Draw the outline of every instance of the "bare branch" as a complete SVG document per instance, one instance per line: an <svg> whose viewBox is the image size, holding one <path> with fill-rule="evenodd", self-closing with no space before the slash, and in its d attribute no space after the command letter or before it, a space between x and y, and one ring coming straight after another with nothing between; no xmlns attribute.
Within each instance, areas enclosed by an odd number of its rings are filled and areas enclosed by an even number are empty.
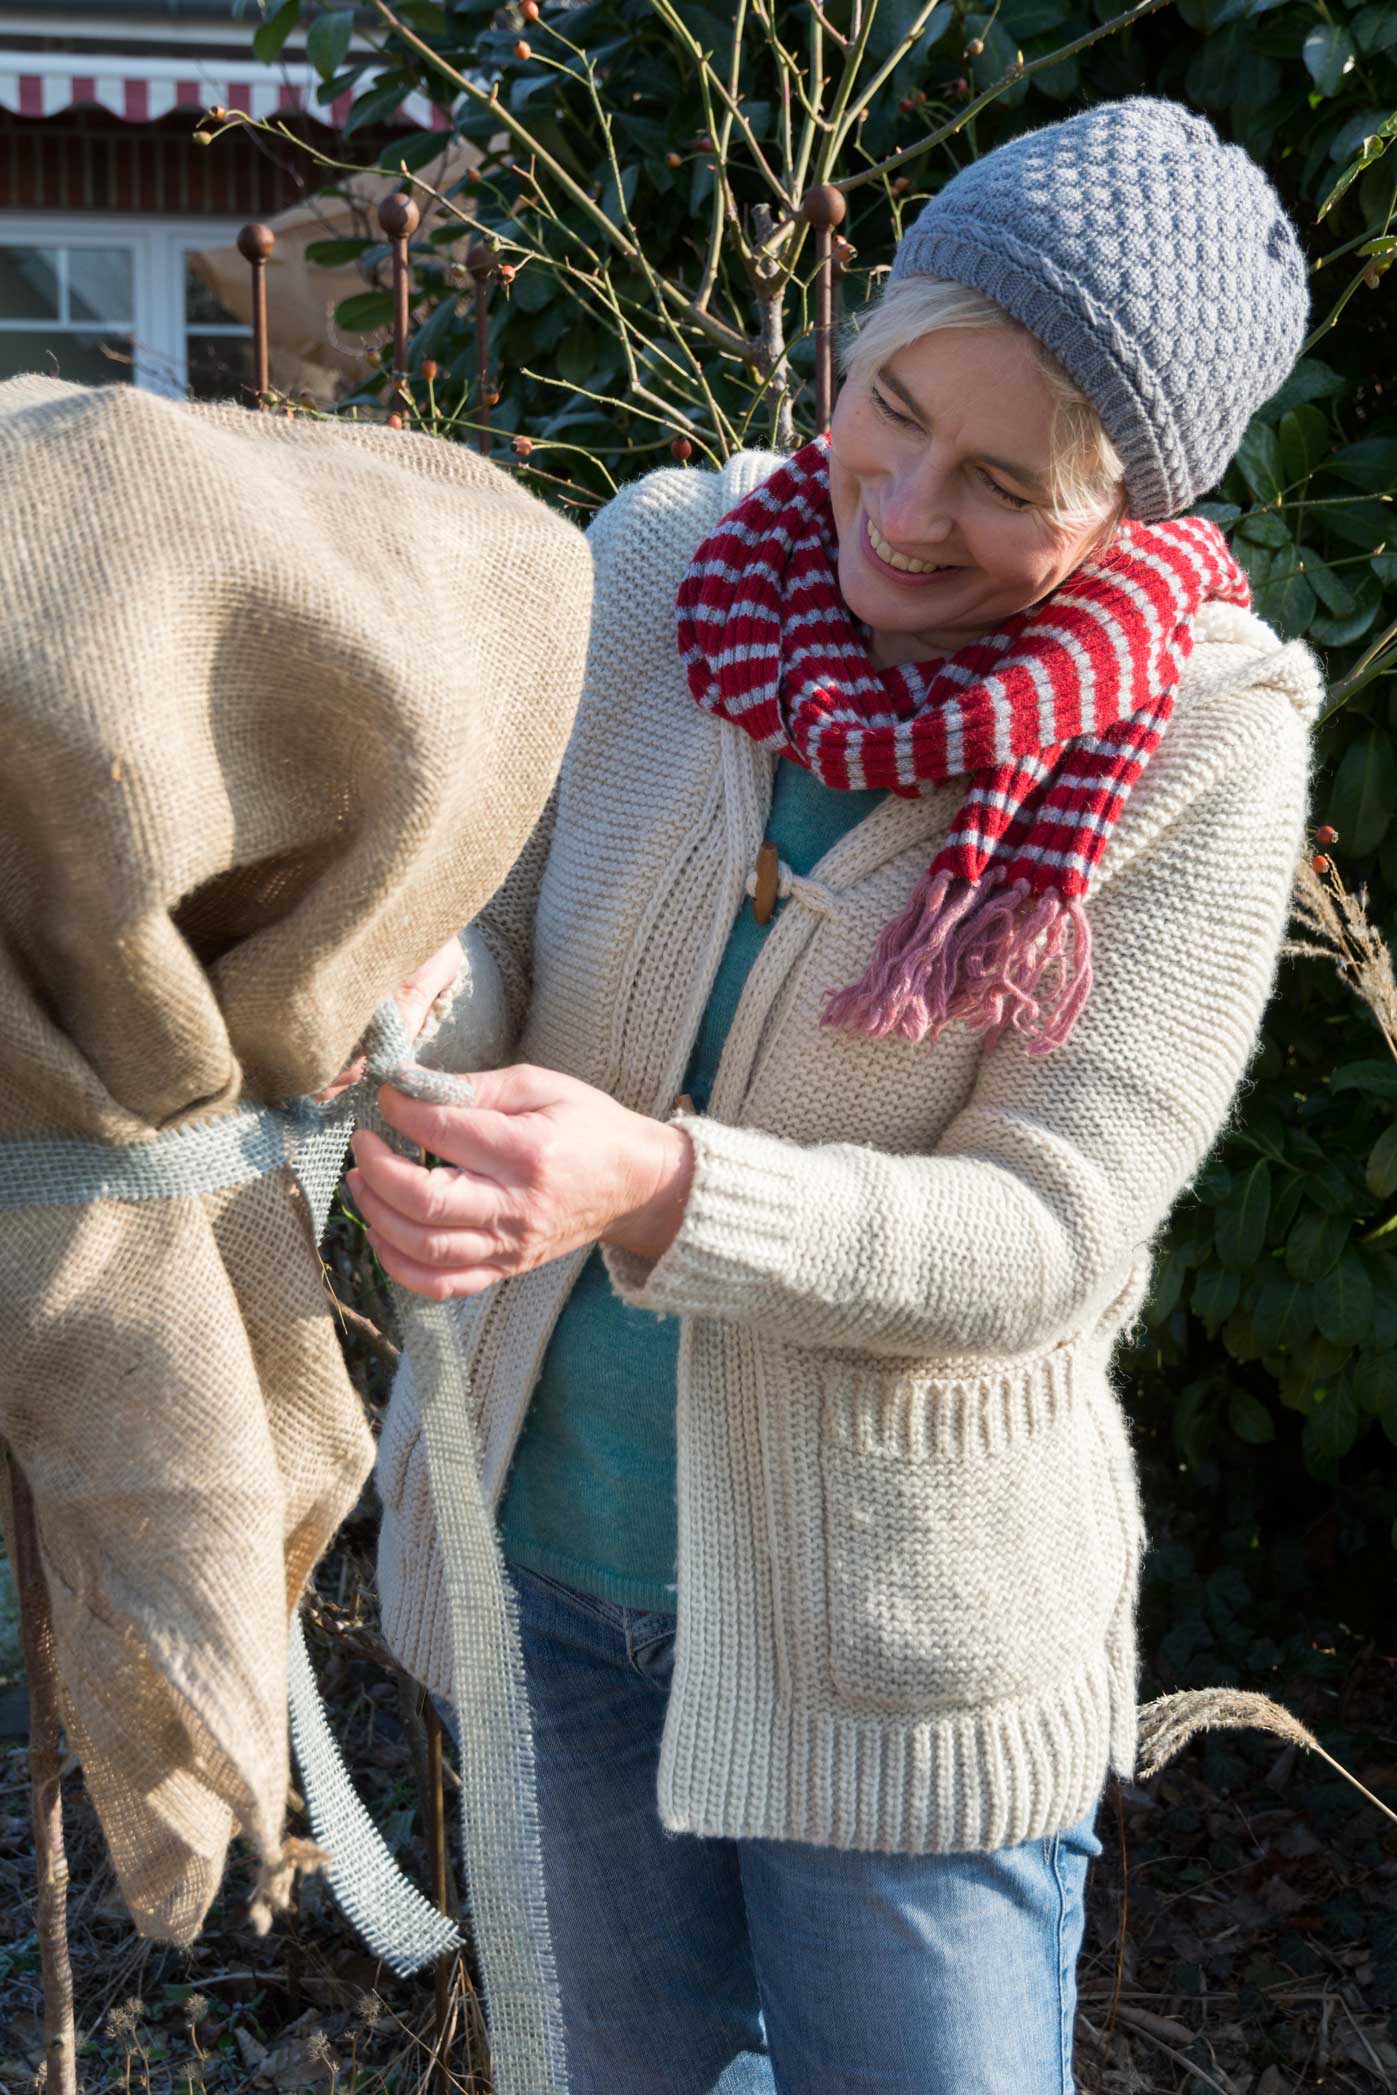
<svg viewBox="0 0 1397 2095"><path fill-rule="evenodd" d="M835 185L847 194L890 172L904 172L910 163L961 131L981 110L993 102L1014 82L1031 77L1171 3L1171 0L1137 0L1137 5L1063 46L1010 70L1007 76L967 105L954 120L936 130L913 145L869 166L858 174L835 181Z"/></svg>

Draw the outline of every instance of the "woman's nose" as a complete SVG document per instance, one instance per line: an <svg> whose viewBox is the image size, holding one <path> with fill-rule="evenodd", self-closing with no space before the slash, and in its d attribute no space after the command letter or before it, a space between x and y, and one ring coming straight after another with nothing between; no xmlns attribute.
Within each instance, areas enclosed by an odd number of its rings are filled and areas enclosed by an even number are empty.
<svg viewBox="0 0 1397 2095"><path fill-rule="evenodd" d="M883 534L897 547L938 544L948 538L955 528L955 508L949 475L923 460L914 471L892 475L884 487L880 518Z"/></svg>

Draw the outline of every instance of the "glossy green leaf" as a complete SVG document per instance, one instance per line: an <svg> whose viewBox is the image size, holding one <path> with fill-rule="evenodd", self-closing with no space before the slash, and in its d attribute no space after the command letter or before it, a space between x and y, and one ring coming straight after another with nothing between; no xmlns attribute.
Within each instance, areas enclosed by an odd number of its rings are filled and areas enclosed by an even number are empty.
<svg viewBox="0 0 1397 2095"><path fill-rule="evenodd" d="M1327 647L1345 646L1362 637L1372 625L1381 606L1381 589L1376 577L1369 571L1349 569L1349 574L1356 577L1351 586L1351 601L1344 611L1327 610L1313 620L1310 636L1317 644ZM1311 556L1306 552L1306 574L1311 571ZM1314 577L1317 593L1323 594L1318 577Z"/></svg>
<svg viewBox="0 0 1397 2095"><path fill-rule="evenodd" d="M1259 1339L1269 1348L1280 1346L1291 1348L1298 1346L1313 1330L1309 1284L1293 1277L1281 1262L1273 1261L1268 1266L1251 1306L1252 1323Z"/></svg>
<svg viewBox="0 0 1397 2095"><path fill-rule="evenodd" d="M1397 6L1389 5L1366 6L1355 16L1351 25L1357 49L1362 55L1372 55L1397 46Z"/></svg>
<svg viewBox="0 0 1397 2095"><path fill-rule="evenodd" d="M1312 1311L1318 1331L1335 1345L1355 1346L1363 1344L1371 1332L1373 1320L1373 1295L1365 1261L1357 1250L1348 1250L1328 1273L1315 1283L1312 1298Z"/></svg>
<svg viewBox="0 0 1397 2095"><path fill-rule="evenodd" d="M402 72L381 78L365 93L354 101L344 119L341 127L344 135L348 136L365 127L383 122L393 116L412 84Z"/></svg>
<svg viewBox="0 0 1397 2095"><path fill-rule="evenodd" d="M1235 462L1251 492L1263 504L1274 503L1281 495L1283 475L1278 438L1274 430L1257 417L1250 422L1236 453Z"/></svg>
<svg viewBox="0 0 1397 2095"><path fill-rule="evenodd" d="M1353 68L1356 58L1354 41L1347 29L1330 23L1317 25L1306 37L1302 51L1304 62L1321 94L1329 98L1337 93L1347 73Z"/></svg>
<svg viewBox="0 0 1397 2095"><path fill-rule="evenodd" d="M351 332L370 332L392 324L393 302L391 293L370 291L341 300L335 308L335 318L337 325Z"/></svg>
<svg viewBox="0 0 1397 2095"><path fill-rule="evenodd" d="M1307 546L1302 551L1303 570L1327 612L1336 617L1342 618L1353 616L1356 606L1353 590L1313 549Z"/></svg>
<svg viewBox="0 0 1397 2095"><path fill-rule="evenodd" d="M1377 500L1352 499L1339 506L1329 507L1324 512L1327 533L1369 556L1375 548L1387 542L1394 532L1394 516L1392 507Z"/></svg>
<svg viewBox="0 0 1397 2095"><path fill-rule="evenodd" d="M1350 1220L1342 1215L1329 1214L1307 1204L1292 1227L1286 1243L1285 1266L1292 1278L1309 1283L1317 1282L1330 1272L1343 1254L1350 1232Z"/></svg>
<svg viewBox="0 0 1397 2095"><path fill-rule="evenodd" d="M1194 1282L1189 1305L1207 1326L1211 1335L1231 1315L1240 1297L1241 1275L1214 1262L1201 1268Z"/></svg>
<svg viewBox="0 0 1397 2095"><path fill-rule="evenodd" d="M1237 527L1236 542L1239 547L1254 545L1266 547L1278 551L1285 550L1292 556L1288 565L1296 564L1299 558L1289 527L1283 514L1275 510L1259 510L1246 515Z"/></svg>
<svg viewBox="0 0 1397 2095"><path fill-rule="evenodd" d="M1244 1175L1217 1213L1215 1238L1218 1256L1224 1266L1241 1270L1255 1264L1265 1244L1271 1197L1271 1170L1266 1161L1259 1159Z"/></svg>
<svg viewBox="0 0 1397 2095"><path fill-rule="evenodd" d="M1288 1172L1273 1195L1270 1228L1274 1240L1283 1242L1294 1221L1305 1192L1305 1180L1298 1174Z"/></svg>
<svg viewBox="0 0 1397 2095"><path fill-rule="evenodd" d="M1336 1342L1316 1330L1300 1351L1299 1360L1313 1384L1325 1383L1345 1366L1353 1350L1351 1344Z"/></svg>
<svg viewBox="0 0 1397 2095"><path fill-rule="evenodd" d="M1250 1391L1234 1387L1229 1396L1229 1423L1234 1434L1248 1445L1263 1445L1275 1439L1275 1427L1273 1417L1266 1405Z"/></svg>
<svg viewBox="0 0 1397 2095"><path fill-rule="evenodd" d="M1385 1200L1397 1192L1397 1121L1393 1121L1378 1137L1369 1153L1365 1173L1365 1178L1368 1189L1376 1199Z"/></svg>
<svg viewBox="0 0 1397 2095"><path fill-rule="evenodd" d="M1352 1448L1360 1430L1362 1421L1351 1390L1342 1379L1327 1390L1324 1399L1307 1415L1302 1432L1302 1446L1307 1466L1322 1473L1333 1468Z"/></svg>
<svg viewBox="0 0 1397 2095"><path fill-rule="evenodd" d="M1363 1204L1362 1174L1355 1160L1342 1153L1328 1155L1306 1178L1305 1187L1307 1200L1325 1213L1350 1219Z"/></svg>
<svg viewBox="0 0 1397 2095"><path fill-rule="evenodd" d="M306 45L308 61L322 78L331 77L343 65L347 56L353 32L353 9L339 8L316 16L307 32Z"/></svg>
<svg viewBox="0 0 1397 2095"><path fill-rule="evenodd" d="M339 268L356 261L376 243L366 238L319 241L309 243L304 251L305 260L313 266Z"/></svg>
<svg viewBox="0 0 1397 2095"><path fill-rule="evenodd" d="M285 0L283 4L255 32L252 41L254 57L262 64L268 64L277 58L290 35L300 22L301 0Z"/></svg>
<svg viewBox="0 0 1397 2095"><path fill-rule="evenodd" d="M1370 493L1392 492L1397 485L1397 438L1371 437L1353 442L1332 453L1324 462L1326 471L1331 471L1350 484Z"/></svg>
<svg viewBox="0 0 1397 2095"><path fill-rule="evenodd" d="M1364 1353L1350 1371L1351 1385L1360 1410L1365 1416L1382 1416L1387 1408L1397 1402L1397 1361L1389 1350Z"/></svg>
<svg viewBox="0 0 1397 2095"><path fill-rule="evenodd" d="M1145 1312L1146 1322L1152 1327L1160 1325L1168 1318L1178 1301L1188 1270L1187 1265L1177 1248L1171 1247L1155 1265Z"/></svg>
<svg viewBox="0 0 1397 2095"><path fill-rule="evenodd" d="M1219 1206L1230 1194L1233 1183L1233 1173L1221 1156L1214 1154L1205 1164L1194 1179L1192 1189L1198 1201L1208 1206Z"/></svg>
<svg viewBox="0 0 1397 2095"><path fill-rule="evenodd" d="M1330 430L1327 417L1313 405L1303 405L1284 413L1276 432L1285 479L1291 485L1305 480L1330 448Z"/></svg>
<svg viewBox="0 0 1397 2095"><path fill-rule="evenodd" d="M1329 821L1338 830L1343 853L1364 856L1377 849L1386 833L1397 802L1397 752L1391 736L1381 731L1359 732L1344 751L1329 799Z"/></svg>
<svg viewBox="0 0 1397 2095"><path fill-rule="evenodd" d="M1221 1336L1222 1342L1230 1356L1240 1363L1253 1364L1261 1361L1266 1349L1258 1338L1245 1305L1240 1303L1222 1325Z"/></svg>
<svg viewBox="0 0 1397 2095"><path fill-rule="evenodd" d="M1374 1059L1345 1064L1331 1074L1329 1087L1332 1092L1359 1091L1373 1097L1388 1099L1397 1098L1397 1061Z"/></svg>
<svg viewBox="0 0 1397 2095"><path fill-rule="evenodd" d="M1314 591L1306 577L1297 571L1267 581L1256 592L1256 609L1259 616L1275 627L1283 639L1297 639L1309 630L1314 619L1317 601Z"/></svg>

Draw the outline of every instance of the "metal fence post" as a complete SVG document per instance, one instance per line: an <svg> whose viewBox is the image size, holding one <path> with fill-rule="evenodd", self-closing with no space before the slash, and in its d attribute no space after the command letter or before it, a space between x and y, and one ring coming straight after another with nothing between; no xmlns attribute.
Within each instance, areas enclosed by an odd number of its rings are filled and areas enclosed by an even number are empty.
<svg viewBox="0 0 1397 2095"><path fill-rule="evenodd" d="M254 384L259 408L267 406L265 397L269 389L269 368L266 281L266 263L275 245L275 236L270 227L261 222L252 222L242 228L237 237L238 250L250 264L251 272Z"/></svg>
<svg viewBox="0 0 1397 2095"><path fill-rule="evenodd" d="M405 389L407 380L410 290L408 244L420 221L420 209L410 197L397 194L384 198L378 209L379 222L392 247L393 341L393 368L396 390Z"/></svg>
<svg viewBox="0 0 1397 2095"><path fill-rule="evenodd" d="M848 207L843 193L831 184L820 184L809 190L801 201L801 217L816 230L817 268L815 281L816 415L818 430L822 433L829 429L833 403L833 238L835 228L843 222Z"/></svg>

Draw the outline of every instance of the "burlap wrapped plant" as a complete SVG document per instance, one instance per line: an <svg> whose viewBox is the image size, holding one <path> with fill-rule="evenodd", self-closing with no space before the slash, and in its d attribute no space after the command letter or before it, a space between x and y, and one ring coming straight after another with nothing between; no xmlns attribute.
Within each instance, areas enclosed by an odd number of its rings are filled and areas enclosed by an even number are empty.
<svg viewBox="0 0 1397 2095"><path fill-rule="evenodd" d="M280 418L26 377L0 385L0 1145L9 1155L9 1205L0 1203L0 1425L31 1485L51 1602L62 1707L138 1927L183 1942L201 1925L236 1829L271 1868L280 1858L287 1781L287 1614L370 1467L371 1438L340 1358L304 1197L288 1167L200 1196L57 1201L46 1189L52 1138L110 1148L316 1090L346 1064L377 1004L496 889L541 811L565 744L582 677L592 577L583 536L465 448L380 428Z"/></svg>

